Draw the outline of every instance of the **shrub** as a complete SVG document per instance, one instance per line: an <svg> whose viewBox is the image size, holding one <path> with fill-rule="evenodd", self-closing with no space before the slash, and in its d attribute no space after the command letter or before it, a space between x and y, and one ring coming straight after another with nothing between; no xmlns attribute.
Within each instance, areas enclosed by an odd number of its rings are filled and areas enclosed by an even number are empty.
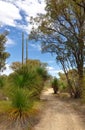
<svg viewBox="0 0 85 130"><path fill-rule="evenodd" d="M52 87L54 91L54 93L55 95L58 91L58 79L56 78L54 78L52 82Z"/></svg>
<svg viewBox="0 0 85 130"><path fill-rule="evenodd" d="M21 88L17 88L13 93L12 91L11 98L11 107L8 111L8 115L6 116L8 116L8 120L10 123L7 124L10 125L11 122L11 127L12 126L14 125L15 129L18 129L18 127L20 127L19 130L20 129L24 127L28 127L28 124L30 127L31 123L30 125L30 120L29 120L31 116L30 111L31 108L32 110L33 102L30 97L30 96L25 89Z"/></svg>
<svg viewBox="0 0 85 130"><path fill-rule="evenodd" d="M38 67L36 71L37 71L37 72L43 79L45 82L47 80L48 76L47 70L43 67Z"/></svg>
<svg viewBox="0 0 85 130"><path fill-rule="evenodd" d="M0 88L3 88L5 84L5 77L1 76L0 77Z"/></svg>
<svg viewBox="0 0 85 130"><path fill-rule="evenodd" d="M29 102L29 98L28 98L28 95L26 94L25 90L19 88L12 94L12 106L19 109L21 111L28 109L30 107L30 104L28 102ZM28 104L29 104L29 105Z"/></svg>
<svg viewBox="0 0 85 130"><path fill-rule="evenodd" d="M28 66L23 66L23 67L19 69L9 76L9 80L8 78L9 82L10 90L13 91L10 89L21 88L26 88L30 91L27 93L31 93L32 98L34 98L35 99L40 97L41 92L43 88L43 79L36 71L30 70Z"/></svg>

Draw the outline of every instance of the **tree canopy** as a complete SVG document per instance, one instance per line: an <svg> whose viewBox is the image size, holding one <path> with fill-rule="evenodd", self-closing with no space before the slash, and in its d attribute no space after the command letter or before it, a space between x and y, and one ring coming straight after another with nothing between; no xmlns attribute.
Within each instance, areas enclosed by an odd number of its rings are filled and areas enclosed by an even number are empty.
<svg viewBox="0 0 85 130"><path fill-rule="evenodd" d="M63 69L66 75L69 68L70 69L74 68L77 70L79 78L79 80L82 80L83 76L83 71L85 59L85 4L84 0L46 0L46 6L45 11L46 9L46 14L38 14L38 16L37 17L33 19L31 17L32 22L35 26L36 23L37 27L38 28L33 27L31 32L30 35L30 39L32 39L39 40L42 44L42 51L44 52L48 52L53 53L57 56L56 57L57 62L61 63ZM80 85L82 83L79 83L79 87ZM68 76L67 79L69 79Z"/></svg>
<svg viewBox="0 0 85 130"><path fill-rule="evenodd" d="M0 34L0 71L4 71L2 70L5 69L6 59L11 55L9 53L5 51L6 47L5 44L7 40L6 35L7 37L8 33L6 30L4 33Z"/></svg>

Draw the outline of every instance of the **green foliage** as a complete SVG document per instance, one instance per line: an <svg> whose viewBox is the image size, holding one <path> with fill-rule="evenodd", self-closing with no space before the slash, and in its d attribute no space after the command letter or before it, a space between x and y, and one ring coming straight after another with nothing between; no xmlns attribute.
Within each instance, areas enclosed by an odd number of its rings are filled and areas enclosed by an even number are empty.
<svg viewBox="0 0 85 130"><path fill-rule="evenodd" d="M32 103L31 104L32 100L31 102L30 98L25 91L26 90L24 90L21 88L17 88L12 94L12 106L15 108L19 109L21 111L28 110L26 109L30 108Z"/></svg>
<svg viewBox="0 0 85 130"><path fill-rule="evenodd" d="M59 90L62 92L68 92L68 85L66 77L64 73L59 73L59 78L60 76L59 81Z"/></svg>
<svg viewBox="0 0 85 130"><path fill-rule="evenodd" d="M82 103L84 103L85 105L85 74L84 72L84 77L82 83L81 81L83 89L82 96L82 100L81 98Z"/></svg>
<svg viewBox="0 0 85 130"><path fill-rule="evenodd" d="M22 88L17 88L13 91L11 91L11 99L10 97L11 101L10 107L9 109L6 114L7 114L8 118L8 125L12 124L12 126L13 124L16 130L19 126L21 130L22 127L27 127L29 123L31 126L29 118L31 114L30 113L30 109L32 109L33 103L33 102L30 97L28 93L26 92L28 91ZM10 124L9 122L10 120Z"/></svg>
<svg viewBox="0 0 85 130"><path fill-rule="evenodd" d="M0 78L0 88L3 88L5 86L7 78L5 75L1 75Z"/></svg>
<svg viewBox="0 0 85 130"><path fill-rule="evenodd" d="M19 69L12 74L10 75L9 79L12 86L15 86L21 88L28 87L30 89L32 85L35 81L36 76L35 73L33 73L29 70L27 66L23 66L23 67Z"/></svg>
<svg viewBox="0 0 85 130"><path fill-rule="evenodd" d="M22 67L22 64L21 63L17 61L18 62L13 62L10 67L13 71L15 71Z"/></svg>
<svg viewBox="0 0 85 130"><path fill-rule="evenodd" d="M43 82L42 78L34 72L33 74L32 72L33 72L34 71L29 70L28 72L27 66L23 66L23 67L18 69L18 70L11 74L10 75L8 78L8 81L9 83L7 88L9 100L11 101L11 106L8 111L8 119L10 119L14 126L14 122L16 124L15 122L19 122L18 123L22 128L22 125L26 127L29 124L30 127L30 117L32 121L32 116L36 114L34 113L37 113L37 110L33 110L33 111L31 110L35 108L33 107L35 102L39 97L42 89L42 87L41 87ZM33 75L29 75L31 74L32 73L32 74Z"/></svg>
<svg viewBox="0 0 85 130"><path fill-rule="evenodd" d="M60 79L59 80L60 86L60 90L64 92L69 92L71 97L76 98L80 98L81 96L80 97L81 93L81 87L80 87L81 85L83 89L83 84L84 86L83 81L84 80L81 80L81 84L78 83L80 83L77 70L76 69L72 69L68 71L67 74L68 77L67 78L64 73L59 73ZM70 82L70 87L69 85ZM69 80L69 84L68 82ZM67 79L68 78L68 81Z"/></svg>
<svg viewBox="0 0 85 130"><path fill-rule="evenodd" d="M33 26L29 39L37 41L37 40L41 41L42 45L42 51L44 52L48 52L52 53L56 55L56 61L60 63L68 81L69 86L71 89L71 84L67 74L69 69L75 68L77 71L78 76L80 83L79 81L78 85L82 91L81 81L83 77L83 71L85 59L85 51L84 47L85 31L84 27L85 21L85 5L84 1L80 0L58 0L60 1L52 0L45 0L46 2L46 8L45 6L46 13L44 14L38 14L36 18L32 19ZM33 25L37 25L37 29L35 26Z"/></svg>
<svg viewBox="0 0 85 130"><path fill-rule="evenodd" d="M58 79L55 77L52 82L52 86L55 94L58 92L59 84L58 83Z"/></svg>
<svg viewBox="0 0 85 130"><path fill-rule="evenodd" d="M42 63L38 60L34 60L30 59L26 61L28 67L33 71L35 71L37 67L41 66Z"/></svg>
<svg viewBox="0 0 85 130"><path fill-rule="evenodd" d="M1 89L4 85L4 80L1 76L0 78L0 87Z"/></svg>
<svg viewBox="0 0 85 130"><path fill-rule="evenodd" d="M40 100L40 95L42 90L44 86L44 81L45 83L44 79L47 78L44 76L48 73L43 69L45 68L41 67L41 63L38 61L36 60L32 61L34 60L29 60L27 64L25 66L25 64L21 67L17 66L17 64L12 64L15 71L11 74L8 77L8 85L7 89L9 98L11 101L12 102L11 105L12 108L10 109L8 113L9 113L9 117L10 117L12 121L20 121L18 122L23 124L27 123L30 124L30 120L29 119L31 115L31 121L32 119L32 115L36 115L34 114L37 113L37 109L34 109L34 105L36 100L37 102L39 98Z"/></svg>
<svg viewBox="0 0 85 130"><path fill-rule="evenodd" d="M25 66L29 67L29 70L34 71L35 71L37 67L40 67L42 63L38 60L34 60L30 59L26 61L26 66L24 62L23 66ZM22 63L17 61L18 62L13 62L10 67L15 71L19 70L22 66Z"/></svg>
<svg viewBox="0 0 85 130"><path fill-rule="evenodd" d="M38 67L37 69L37 73L42 77L44 81L47 80L48 76L47 70L46 69L42 67Z"/></svg>
<svg viewBox="0 0 85 130"><path fill-rule="evenodd" d="M11 55L7 52L5 52L5 48L6 50L5 45L5 44L7 40L6 37L8 34L8 32L4 32L3 34L0 34L0 71L3 71L5 68L5 63L6 59Z"/></svg>
<svg viewBox="0 0 85 130"><path fill-rule="evenodd" d="M67 82L63 81L64 82L59 81L59 88L60 92L68 92Z"/></svg>
<svg viewBox="0 0 85 130"><path fill-rule="evenodd" d="M33 67L31 69L29 64L29 66L25 65L22 65L24 66L18 69L13 73L9 76L8 80L9 82L10 90L16 88L27 88L28 89L30 94L31 94L31 97L37 99L35 98L39 98L44 85L44 81L42 76L39 72L38 74L37 67L34 66L34 70Z"/></svg>
<svg viewBox="0 0 85 130"><path fill-rule="evenodd" d="M22 66L22 64L17 62L13 63L12 62L11 69L12 67L15 71L14 73L10 74L9 78L8 79L10 88L12 87L10 86L21 88L26 88L28 89L30 94L31 94L32 98L39 98L44 85L44 82L47 80L48 76L46 68L46 64L44 63L42 63L38 60L28 60L25 62L27 63Z"/></svg>
<svg viewBox="0 0 85 130"><path fill-rule="evenodd" d="M52 82L52 86L56 86L57 88L58 84L58 79L56 78L54 78Z"/></svg>

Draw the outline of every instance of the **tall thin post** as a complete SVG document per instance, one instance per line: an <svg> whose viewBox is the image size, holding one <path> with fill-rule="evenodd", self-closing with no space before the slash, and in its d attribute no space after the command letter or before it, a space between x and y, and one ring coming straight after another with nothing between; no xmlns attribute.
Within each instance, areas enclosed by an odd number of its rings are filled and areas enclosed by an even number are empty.
<svg viewBox="0 0 85 130"><path fill-rule="evenodd" d="M27 65L28 55L28 38L26 38L26 63Z"/></svg>
<svg viewBox="0 0 85 130"><path fill-rule="evenodd" d="M22 32L22 66L24 63L24 32Z"/></svg>

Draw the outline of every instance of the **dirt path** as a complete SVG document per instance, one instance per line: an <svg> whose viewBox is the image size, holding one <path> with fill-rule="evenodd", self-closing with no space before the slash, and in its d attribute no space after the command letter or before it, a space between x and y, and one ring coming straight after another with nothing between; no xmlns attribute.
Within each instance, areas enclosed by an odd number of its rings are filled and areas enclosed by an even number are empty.
<svg viewBox="0 0 85 130"><path fill-rule="evenodd" d="M52 93L53 92L52 89L47 90L49 91L44 92L41 98L44 100L46 100L45 108L44 108L41 118L40 122L35 126L34 130L85 130L85 126L82 120L79 116L77 112L70 106L68 102L64 102L56 98Z"/></svg>

